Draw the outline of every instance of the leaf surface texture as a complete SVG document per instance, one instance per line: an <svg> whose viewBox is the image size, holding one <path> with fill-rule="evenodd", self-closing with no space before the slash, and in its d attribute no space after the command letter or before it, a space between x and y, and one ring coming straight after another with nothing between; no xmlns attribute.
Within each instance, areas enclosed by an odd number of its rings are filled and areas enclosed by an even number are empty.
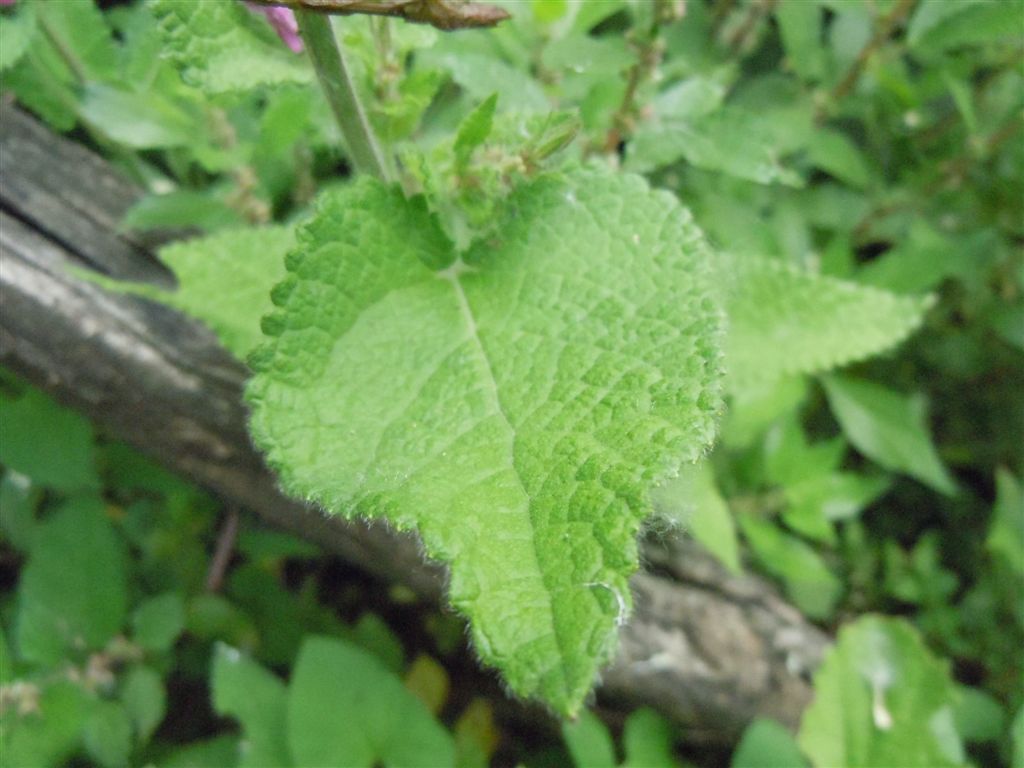
<svg viewBox="0 0 1024 768"><path fill-rule="evenodd" d="M218 0L156 0L152 4L153 12L159 20L166 50L187 83L211 95L244 91L261 86L313 82L313 72L305 57L296 55L281 43L267 23L246 9L243 3Z"/></svg>
<svg viewBox="0 0 1024 768"><path fill-rule="evenodd" d="M822 372L875 355L899 343L918 327L932 301L930 297L909 297L831 277L817 275L769 258L723 256L720 270L729 324L726 352L729 388L735 390L773 381L786 375Z"/></svg>

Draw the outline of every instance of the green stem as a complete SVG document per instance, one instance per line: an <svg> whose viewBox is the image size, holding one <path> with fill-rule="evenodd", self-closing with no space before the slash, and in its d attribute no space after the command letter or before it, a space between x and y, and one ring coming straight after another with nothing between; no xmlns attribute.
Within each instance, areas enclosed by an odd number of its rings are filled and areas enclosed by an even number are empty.
<svg viewBox="0 0 1024 768"><path fill-rule="evenodd" d="M89 78L84 66L57 32L45 13L38 13L37 17L39 25L45 35L70 71L77 82L81 85L86 84Z"/></svg>
<svg viewBox="0 0 1024 768"><path fill-rule="evenodd" d="M355 170L359 173L371 174L384 181L390 181L390 173L346 66L342 51L336 40L328 17L318 14L301 10L296 12L300 31L317 73L321 85L347 144Z"/></svg>

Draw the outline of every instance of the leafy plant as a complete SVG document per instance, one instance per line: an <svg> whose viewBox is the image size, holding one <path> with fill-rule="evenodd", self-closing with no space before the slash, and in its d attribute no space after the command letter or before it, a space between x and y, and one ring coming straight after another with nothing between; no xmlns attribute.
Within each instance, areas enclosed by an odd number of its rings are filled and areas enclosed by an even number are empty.
<svg viewBox="0 0 1024 768"><path fill-rule="evenodd" d="M89 277L107 287L160 300L202 319L253 373L247 389L253 434L288 491L337 515L371 517L418 531L427 554L449 566L449 600L469 622L474 650L515 692L579 719L563 733L577 763L617 764L615 742L583 706L630 610L629 578L639 564L637 538L653 514L683 528L736 573L749 565L774 579L806 616L839 633L796 741L771 722L756 721L737 748L733 764L950 764L1019 760L1022 554L1020 505L1024 273L1021 269L1020 1L777 2L513 3L494 29L451 32L348 12L369 10L457 27L493 26L506 11L452 3L350 4L341 20L230 1L165 0L114 7L20 0L0 12L0 78L23 107L100 148L148 191L121 224L126 229L186 227L199 232L160 251L179 283L174 291ZM176 750L148 746L163 715L161 669L186 632L195 676L214 653L213 704L240 724L251 749L240 764L488 759L487 737L460 741L460 726L418 706L400 686L401 648L379 662L356 649L360 629L337 622L310 596L298 608L265 564L283 562L273 541L249 542L227 596L202 592L193 573L201 553L154 519L153 499L127 501L126 523L105 511L120 453L96 446L91 428L33 391L16 385L2 412L4 537L24 557L6 652L54 719L9 721L16 756L49 765L79 753L111 766L149 753L169 764L234 762L238 739L232 734ZM398 755L393 722L370 711L345 742L310 701L349 707L308 671L311 658L388 692L377 704L406 707L430 749ZM672 764L673 739L666 723L640 711L624 726L625 764ZM93 689L47 676L63 662L117 654L122 634L133 650L112 687ZM188 526L207 501L163 477L156 506ZM85 537L103 554L93 562L68 550ZM290 541L283 559L315 557ZM64 593L84 577L96 588Z"/></svg>

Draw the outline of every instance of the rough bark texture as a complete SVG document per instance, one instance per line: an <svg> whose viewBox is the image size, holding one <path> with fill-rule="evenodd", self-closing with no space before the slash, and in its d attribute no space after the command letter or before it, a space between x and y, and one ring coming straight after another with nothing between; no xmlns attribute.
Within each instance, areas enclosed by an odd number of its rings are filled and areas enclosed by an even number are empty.
<svg viewBox="0 0 1024 768"><path fill-rule="evenodd" d="M57 136L10 105L0 105L0 363L94 419L98 424L230 502L254 512L269 523L310 540L380 578L405 584L427 601L443 600L443 572L421 559L416 541L379 525L343 522L283 497L249 441L240 394L246 372L200 324L169 309L132 297L113 295L77 277L73 269L91 268L116 277L169 283L172 279L150 252L151 241L117 231L118 220L141 193L104 160L82 146ZM765 715L794 726L810 696L808 681L829 640L758 578L730 576L693 542L670 535L645 545L646 568L633 579L636 613L621 631L621 650L615 664L605 672L597 696L612 709L649 704L679 724L692 742L717 745L730 743L754 715Z"/></svg>

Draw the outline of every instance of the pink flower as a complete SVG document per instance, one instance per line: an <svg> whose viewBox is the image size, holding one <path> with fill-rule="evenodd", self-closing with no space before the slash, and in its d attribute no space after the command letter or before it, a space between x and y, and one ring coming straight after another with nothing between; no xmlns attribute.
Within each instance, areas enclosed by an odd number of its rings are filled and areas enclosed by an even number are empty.
<svg viewBox="0 0 1024 768"><path fill-rule="evenodd" d="M12 6L15 4L16 0L0 0L0 6Z"/></svg>
<svg viewBox="0 0 1024 768"><path fill-rule="evenodd" d="M295 53L301 53L304 49L303 41L299 33L297 21L292 10L278 6L258 6L247 2L250 10L266 17L284 43ZM9 0L0 0L1 4Z"/></svg>

